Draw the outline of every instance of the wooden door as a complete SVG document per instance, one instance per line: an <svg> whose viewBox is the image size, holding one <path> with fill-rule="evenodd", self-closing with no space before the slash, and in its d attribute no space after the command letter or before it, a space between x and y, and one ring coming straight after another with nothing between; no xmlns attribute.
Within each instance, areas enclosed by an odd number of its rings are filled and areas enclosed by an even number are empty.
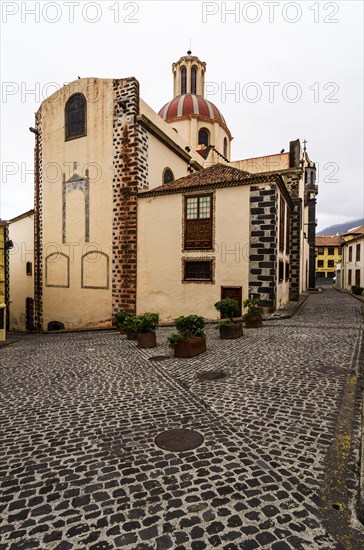
<svg viewBox="0 0 364 550"><path fill-rule="evenodd" d="M242 316L242 287L221 287L221 299L223 299L228 298L237 300L239 305L239 309L238 316Z"/></svg>

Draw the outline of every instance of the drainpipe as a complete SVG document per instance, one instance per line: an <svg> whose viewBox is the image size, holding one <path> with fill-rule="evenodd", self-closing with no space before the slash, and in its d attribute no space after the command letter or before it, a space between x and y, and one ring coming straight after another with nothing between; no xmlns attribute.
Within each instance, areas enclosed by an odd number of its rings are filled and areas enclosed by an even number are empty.
<svg viewBox="0 0 364 550"><path fill-rule="evenodd" d="M39 189L39 131L33 128L29 128L30 131L35 134L35 230L36 242L35 240L36 248L36 263L37 267L34 280L35 284L34 292L35 294L35 309L38 320L36 323L36 330L41 331L40 313L41 299L41 262L40 239L40 228L39 205L39 198L40 194Z"/></svg>

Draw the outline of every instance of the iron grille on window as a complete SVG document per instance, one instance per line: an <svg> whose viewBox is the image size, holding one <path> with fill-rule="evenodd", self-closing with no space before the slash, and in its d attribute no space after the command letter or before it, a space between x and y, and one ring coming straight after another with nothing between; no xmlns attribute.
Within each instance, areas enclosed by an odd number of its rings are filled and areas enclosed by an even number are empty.
<svg viewBox="0 0 364 550"><path fill-rule="evenodd" d="M185 273L184 280L201 280L212 281L212 261L185 261Z"/></svg>
<svg viewBox="0 0 364 550"><path fill-rule="evenodd" d="M200 195L202 196L187 197L185 203L185 249L208 249L212 248L212 195Z"/></svg>
<svg viewBox="0 0 364 550"><path fill-rule="evenodd" d="M65 134L66 140L84 136L86 135L86 99L82 94L78 93L70 97L66 104L65 111Z"/></svg>

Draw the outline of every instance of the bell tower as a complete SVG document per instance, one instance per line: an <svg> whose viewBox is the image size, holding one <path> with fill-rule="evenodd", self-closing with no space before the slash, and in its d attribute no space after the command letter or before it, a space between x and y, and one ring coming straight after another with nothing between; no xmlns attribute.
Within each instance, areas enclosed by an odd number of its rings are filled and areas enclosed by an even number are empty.
<svg viewBox="0 0 364 550"><path fill-rule="evenodd" d="M181 57L177 62L173 63L172 67L174 82L174 97L189 94L197 95L203 97L204 97L204 84L206 67L206 63L201 61L198 57L190 55L193 53L189 50L186 56Z"/></svg>

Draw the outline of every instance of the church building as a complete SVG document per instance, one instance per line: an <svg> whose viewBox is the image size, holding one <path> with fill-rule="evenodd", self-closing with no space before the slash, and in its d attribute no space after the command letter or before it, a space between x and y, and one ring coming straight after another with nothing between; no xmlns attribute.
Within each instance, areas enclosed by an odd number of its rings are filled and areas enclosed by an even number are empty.
<svg viewBox="0 0 364 550"><path fill-rule="evenodd" d="M32 270L34 293L21 304L12 303L12 288L16 289L19 257L13 256L14 277L10 274L10 322L15 319L11 312L16 310L16 325L40 330L88 328L111 325L114 314L120 310L141 313L151 310L160 313L161 321L169 321L180 315L195 313L210 319L218 318L213 304L223 296L235 296L239 302L252 295L261 298L265 311L272 311L295 299L310 285L313 221L316 201L315 166L298 140L290 142L289 152L231 162L231 133L220 110L203 96L206 65L190 52L172 65L174 97L156 113L140 98L138 81L133 77L122 79L83 78L66 85L44 101L35 116L35 148L34 235L34 254ZM25 221L20 215L10 223L10 230L20 239L19 224Z"/></svg>

